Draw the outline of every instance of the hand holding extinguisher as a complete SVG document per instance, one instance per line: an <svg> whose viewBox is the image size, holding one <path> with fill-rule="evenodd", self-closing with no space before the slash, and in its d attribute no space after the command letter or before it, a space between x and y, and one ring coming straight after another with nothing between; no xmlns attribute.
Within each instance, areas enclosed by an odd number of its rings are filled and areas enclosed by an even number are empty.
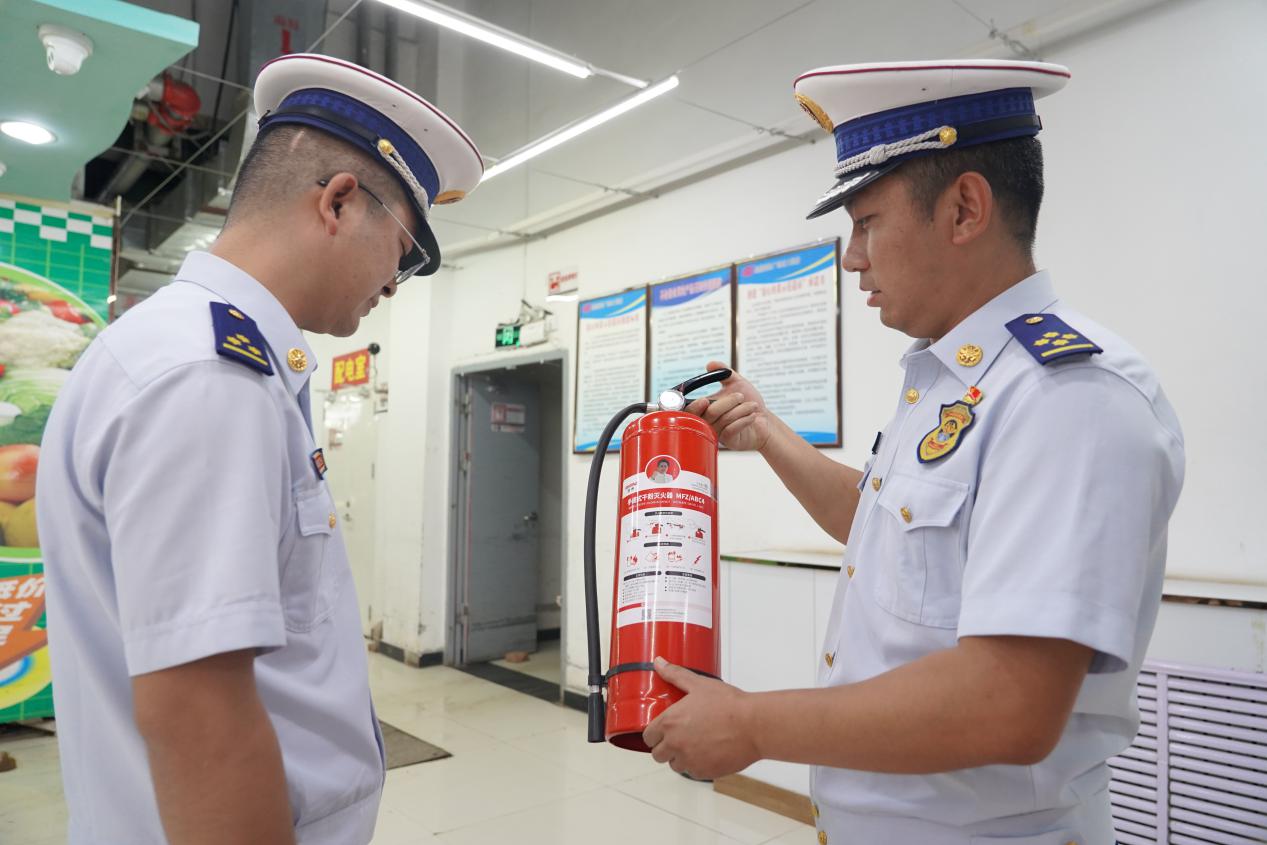
<svg viewBox="0 0 1267 845"><path fill-rule="evenodd" d="M654 658L663 657L698 674L716 678L720 670L717 510L717 435L700 417L685 410L687 393L731 377L731 371L723 368L692 378L660 395L658 404L636 403L623 409L607 424L596 446L587 489L584 547L586 616L589 653L589 742L609 740L618 747L649 751L641 736L648 724L684 694L654 672ZM628 426L621 440L621 482L617 524L617 575L614 589L610 667L605 674L602 669L596 581L595 544L597 501L602 467L609 444L623 421L637 414L645 415ZM648 525L655 519L668 529L653 535ZM705 561L692 567L683 562L699 557Z"/></svg>
<svg viewBox="0 0 1267 845"><path fill-rule="evenodd" d="M709 373L724 371L729 374L721 382L722 390L712 396L692 401L685 410L700 417L712 427L720 442L729 449L736 451L760 450L770 437L774 420L767 412L764 400L759 391L744 377L727 369L721 362L711 361L708 365Z"/></svg>

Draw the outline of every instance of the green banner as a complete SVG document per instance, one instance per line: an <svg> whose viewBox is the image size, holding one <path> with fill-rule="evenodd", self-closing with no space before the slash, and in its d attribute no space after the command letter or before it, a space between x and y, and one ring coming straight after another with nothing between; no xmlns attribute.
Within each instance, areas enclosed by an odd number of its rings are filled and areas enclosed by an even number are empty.
<svg viewBox="0 0 1267 845"><path fill-rule="evenodd" d="M41 438L53 401L77 359L105 324L112 262L113 220L109 210L0 196L0 723L45 717L53 715L51 677L44 617L44 581L35 514L35 480Z"/></svg>

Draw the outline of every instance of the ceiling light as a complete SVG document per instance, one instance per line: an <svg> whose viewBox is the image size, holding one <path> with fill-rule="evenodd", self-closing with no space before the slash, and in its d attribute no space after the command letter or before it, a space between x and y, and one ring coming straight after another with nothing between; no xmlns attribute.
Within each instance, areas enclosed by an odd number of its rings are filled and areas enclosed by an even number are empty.
<svg viewBox="0 0 1267 845"><path fill-rule="evenodd" d="M383 4L528 59L583 79L592 75L594 71L585 63L536 42L470 15L443 5L419 0L378 0Z"/></svg>
<svg viewBox="0 0 1267 845"><path fill-rule="evenodd" d="M36 124L24 121L5 121L0 124L0 131L13 138L35 145L41 145L54 141L56 136L51 132L43 127Z"/></svg>
<svg viewBox="0 0 1267 845"><path fill-rule="evenodd" d="M677 87L679 83L679 78L675 75L663 81L649 87L604 111L559 130L507 156L485 171L482 181L486 181L520 164L546 152Z"/></svg>

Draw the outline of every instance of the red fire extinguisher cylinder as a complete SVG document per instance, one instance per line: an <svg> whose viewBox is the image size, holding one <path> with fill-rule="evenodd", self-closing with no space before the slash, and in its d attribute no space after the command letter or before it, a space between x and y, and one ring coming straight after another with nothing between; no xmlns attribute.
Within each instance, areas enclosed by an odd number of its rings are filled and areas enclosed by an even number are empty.
<svg viewBox="0 0 1267 845"><path fill-rule="evenodd" d="M660 407L641 404L627 406L608 423L598 442L590 472L585 525L585 592L589 657L589 742L607 741L629 750L650 751L641 738L645 727L684 695L654 672L656 656L705 676L720 677L720 633L719 547L717 525L717 437L707 423L683 410L691 391L729 378L730 370L717 370L694 378L661 395ZM621 471L617 517L616 560L612 607L610 669L602 671L596 590L595 527L600 476L607 447L625 418L641 413L646 415L627 426L621 442Z"/></svg>
<svg viewBox="0 0 1267 845"><path fill-rule="evenodd" d="M636 419L625 431L621 445L622 488L617 513L617 579L613 592L610 664L605 737L616 746L649 752L641 736L646 726L684 694L653 672L655 656L714 678L720 675L718 548L717 539L717 436L700 418L684 412L660 411Z"/></svg>

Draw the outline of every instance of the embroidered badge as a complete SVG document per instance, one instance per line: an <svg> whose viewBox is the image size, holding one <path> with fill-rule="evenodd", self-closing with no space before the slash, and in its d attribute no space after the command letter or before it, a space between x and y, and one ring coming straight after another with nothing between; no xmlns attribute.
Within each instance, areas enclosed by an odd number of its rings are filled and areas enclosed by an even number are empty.
<svg viewBox="0 0 1267 845"><path fill-rule="evenodd" d="M941 406L939 425L925 436L918 446L917 454L920 463L929 463L946 457L957 449L965 433L975 420L973 408L983 400L983 393L976 387L972 385L960 401Z"/></svg>
<svg viewBox="0 0 1267 845"><path fill-rule="evenodd" d="M319 448L311 454L311 461L315 471L319 480L323 480L328 470L324 457L322 449Z"/></svg>
<svg viewBox="0 0 1267 845"><path fill-rule="evenodd" d="M1038 362L1043 365L1075 355L1089 355L1103 352L1102 348L1072 328L1061 319L1051 314L1025 314L1007 323L1006 327Z"/></svg>
<svg viewBox="0 0 1267 845"><path fill-rule="evenodd" d="M225 303L212 301L210 305L213 321L213 330L216 353L268 375L273 375L273 368L266 351L267 346L254 321L240 311Z"/></svg>

